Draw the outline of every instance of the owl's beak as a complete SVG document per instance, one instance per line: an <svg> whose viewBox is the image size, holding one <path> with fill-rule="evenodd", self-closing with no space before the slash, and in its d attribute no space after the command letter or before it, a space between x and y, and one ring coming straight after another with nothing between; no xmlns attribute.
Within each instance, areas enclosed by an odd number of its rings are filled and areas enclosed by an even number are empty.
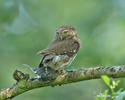
<svg viewBox="0 0 125 100"><path fill-rule="evenodd" d="M61 35L60 37L61 41L63 38Z"/></svg>
<svg viewBox="0 0 125 100"><path fill-rule="evenodd" d="M64 33L67 35L68 35L68 32Z"/></svg>

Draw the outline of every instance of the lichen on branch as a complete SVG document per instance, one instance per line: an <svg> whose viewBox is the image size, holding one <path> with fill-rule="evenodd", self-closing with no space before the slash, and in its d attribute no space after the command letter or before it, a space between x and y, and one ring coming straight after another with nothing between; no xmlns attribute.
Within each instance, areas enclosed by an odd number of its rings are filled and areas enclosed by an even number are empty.
<svg viewBox="0 0 125 100"><path fill-rule="evenodd" d="M0 100L4 100L12 98L27 91L31 90L35 88L37 88L49 86L53 86L65 84L76 82L87 80L95 79L99 78L103 75L106 75L110 77L117 78L125 77L125 66L111 66L103 67L99 66L101 67L85 68L80 69L73 71L67 71L63 73L58 75L56 79L51 81L42 81L41 79L37 78L30 78L30 76L29 75L17 70L15 71L13 75L15 80L17 81L13 86L9 88L5 88L0 91Z"/></svg>

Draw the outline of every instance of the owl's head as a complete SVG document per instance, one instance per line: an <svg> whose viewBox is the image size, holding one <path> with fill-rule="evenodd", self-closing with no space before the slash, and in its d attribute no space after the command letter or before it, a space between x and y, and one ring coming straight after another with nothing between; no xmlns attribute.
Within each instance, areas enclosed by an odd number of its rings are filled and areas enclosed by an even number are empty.
<svg viewBox="0 0 125 100"><path fill-rule="evenodd" d="M56 31L56 35L58 39L59 38L61 40L69 39L70 38L77 37L78 31L77 33L76 29L71 26L65 25L58 27Z"/></svg>

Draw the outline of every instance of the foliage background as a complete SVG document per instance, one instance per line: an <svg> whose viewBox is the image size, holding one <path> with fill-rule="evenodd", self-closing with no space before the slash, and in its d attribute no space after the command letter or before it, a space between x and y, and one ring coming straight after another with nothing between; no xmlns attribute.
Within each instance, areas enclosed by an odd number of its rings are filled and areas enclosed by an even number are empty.
<svg viewBox="0 0 125 100"><path fill-rule="evenodd" d="M41 58L41 57L36 56L36 52L40 50L45 48L54 36L55 29L59 26L65 24L74 26L78 30L80 38L82 42L82 46L75 60L72 64L68 69L75 69L83 67L97 66L100 65L104 66L109 65L123 65L125 60L125 1L123 0L63 0L6 0L0 0L0 88L10 87L15 81L12 78L12 74L15 69L20 69L25 71L25 68L23 68L22 64L29 64L34 67L37 67ZM61 100L93 100L96 96L98 94L106 88L106 87L102 80L92 80L88 81L80 82L62 86L42 88L30 91L19 96L12 100L56 100L60 99ZM124 82L125 83L124 79L122 79L119 88L123 87ZM25 72L32 74L29 70Z"/></svg>

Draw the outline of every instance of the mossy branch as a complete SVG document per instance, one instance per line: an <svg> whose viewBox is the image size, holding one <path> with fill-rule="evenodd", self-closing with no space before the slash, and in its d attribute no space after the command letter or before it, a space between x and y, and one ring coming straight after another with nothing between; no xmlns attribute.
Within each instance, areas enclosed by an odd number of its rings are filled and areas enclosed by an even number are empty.
<svg viewBox="0 0 125 100"><path fill-rule="evenodd" d="M17 81L16 85L15 83L11 88L6 88L1 90L0 93L0 100L4 100L12 98L16 96L32 89L37 88L49 86L54 86L58 85L67 84L71 83L76 82L87 80L100 78L102 75L106 75L110 77L117 78L125 77L125 66L109 66L105 67L99 67L89 68L85 68L73 71L66 71L65 73L58 75L56 79L52 81L47 81L49 82L40 80L37 78L30 78L28 74L25 74L20 71L16 70L14 73L14 79L18 80Z"/></svg>

